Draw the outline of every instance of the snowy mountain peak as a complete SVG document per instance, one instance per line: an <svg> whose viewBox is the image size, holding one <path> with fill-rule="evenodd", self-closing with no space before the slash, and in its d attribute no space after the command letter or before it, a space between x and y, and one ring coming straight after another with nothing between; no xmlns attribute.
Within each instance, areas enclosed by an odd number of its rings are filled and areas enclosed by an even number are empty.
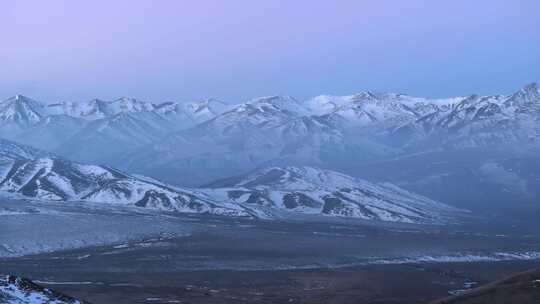
<svg viewBox="0 0 540 304"><path fill-rule="evenodd" d="M176 102L166 102L155 105L153 112L157 113L177 124L182 127L191 126L201 122L207 121L228 110L231 106L217 99L210 98L186 103Z"/></svg>
<svg viewBox="0 0 540 304"><path fill-rule="evenodd" d="M8 100L19 102L32 103L42 105L42 104L35 100L27 96L21 94L17 94L12 97L7 99Z"/></svg>
<svg viewBox="0 0 540 304"><path fill-rule="evenodd" d="M527 100L527 101L531 101L540 102L540 85L537 83L531 83L526 86L516 93L516 96L518 96Z"/></svg>
<svg viewBox="0 0 540 304"><path fill-rule="evenodd" d="M101 100L96 98L85 102L67 102L51 105L48 114L55 115L65 115L77 118L82 118L86 120L92 120L101 119L115 115L119 113L126 112L137 113L147 111L152 111L154 108L153 104L132 98L123 97L112 101Z"/></svg>
<svg viewBox="0 0 540 304"><path fill-rule="evenodd" d="M45 200L72 201L89 201L99 203L116 204L162 210L190 213L206 213L241 216L250 216L249 212L238 206L218 206L209 198L193 190L173 187L153 180L127 174L112 168L101 166L80 164L50 155L40 155L25 146L6 141L0 141L0 191Z"/></svg>
<svg viewBox="0 0 540 304"><path fill-rule="evenodd" d="M0 121L5 122L14 122L18 124L26 124L31 125L36 123L40 121L43 114L44 109L44 105L28 97L19 94L0 102Z"/></svg>
<svg viewBox="0 0 540 304"><path fill-rule="evenodd" d="M76 118L82 118L86 120L92 120L104 118L112 114L112 112L109 106L107 101L95 98L84 102L64 102L56 104L50 105L48 110L49 114L54 115L65 115Z"/></svg>
<svg viewBox="0 0 540 304"><path fill-rule="evenodd" d="M304 104L291 96L283 95L285 96L279 95L274 96L258 97L247 102L246 104L249 104L259 108L269 107L273 107L293 113L302 114L307 114L308 111Z"/></svg>
<svg viewBox="0 0 540 304"><path fill-rule="evenodd" d="M511 95L504 103L505 106L515 108L518 112L527 113L533 111L540 111L540 87L538 83L530 83L521 89L517 92Z"/></svg>

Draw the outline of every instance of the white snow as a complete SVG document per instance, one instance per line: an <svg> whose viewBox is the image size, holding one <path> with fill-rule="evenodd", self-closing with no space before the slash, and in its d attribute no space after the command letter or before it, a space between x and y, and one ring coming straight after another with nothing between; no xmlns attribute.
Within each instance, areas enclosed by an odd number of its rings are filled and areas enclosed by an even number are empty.
<svg viewBox="0 0 540 304"><path fill-rule="evenodd" d="M246 202L250 196L257 195L258 201L257 205L250 204L250 207L255 208L259 206L270 207L276 209L311 214L322 214L326 203L326 198L331 197L339 201L340 205L334 207L328 211L328 215L397 222L411 223L426 222L444 222L446 217L463 211L407 191L388 183L376 184L354 178L337 172L310 167L269 167L256 171L245 176L235 184L223 188L213 189L203 189L202 191L215 200L222 202L231 201L241 203ZM310 205L300 205L291 209L287 208L284 203L286 196L296 197L300 194L310 199ZM233 198L225 195L230 192L242 193L239 197Z"/></svg>
<svg viewBox="0 0 540 304"><path fill-rule="evenodd" d="M527 252L497 252L490 254L467 254L445 255L425 255L414 257L390 259L385 259L373 258L367 264L400 264L423 263L451 263L474 262L489 262L500 261L523 260L535 260L540 259L540 252L534 251Z"/></svg>
<svg viewBox="0 0 540 304"><path fill-rule="evenodd" d="M0 300L4 299L4 300L8 302L1 302L7 304L81 304L79 300L67 301L56 299L51 291L47 289L41 290L26 290L24 286L21 286L21 282L18 277L14 283L9 282L7 276L4 280L0 278Z"/></svg>

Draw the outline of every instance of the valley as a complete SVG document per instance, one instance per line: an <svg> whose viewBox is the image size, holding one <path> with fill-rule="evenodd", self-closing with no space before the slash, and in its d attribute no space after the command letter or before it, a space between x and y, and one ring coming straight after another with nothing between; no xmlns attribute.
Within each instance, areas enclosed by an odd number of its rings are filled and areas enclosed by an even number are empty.
<svg viewBox="0 0 540 304"><path fill-rule="evenodd" d="M92 303L212 303L340 303L353 303L363 298L367 303L415 303L433 300L460 289L469 282L483 283L537 265L540 257L540 224L536 221L506 221L468 219L459 224L447 225L424 225L331 217L295 216L278 220L255 219L178 213L92 203L50 202L23 200L4 201L0 205L4 210L10 209L12 213L1 217L4 228L0 233L0 268L2 273L32 278L35 282Z"/></svg>
<svg viewBox="0 0 540 304"><path fill-rule="evenodd" d="M160 0L0 1L0 216L0 304L540 304L540 75L540 0L338 1Z"/></svg>
<svg viewBox="0 0 540 304"><path fill-rule="evenodd" d="M469 96L440 99L414 97L402 94L366 92L342 96L323 95L302 101L289 96L263 97L232 105L213 99L191 102L152 103L129 98L106 101L43 103L19 94L0 103L0 263L0 274L28 278L37 284L94 303L358 303L426 303L538 265L540 258L540 232L538 197L540 87L533 83L509 95ZM8 276L1 297L22 296L16 288L31 284ZM26 296L55 296L39 290Z"/></svg>

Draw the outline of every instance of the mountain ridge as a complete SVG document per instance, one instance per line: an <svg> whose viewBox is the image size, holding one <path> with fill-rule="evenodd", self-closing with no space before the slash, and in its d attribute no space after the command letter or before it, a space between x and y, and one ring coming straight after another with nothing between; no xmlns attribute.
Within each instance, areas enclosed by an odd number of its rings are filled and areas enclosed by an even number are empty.
<svg viewBox="0 0 540 304"><path fill-rule="evenodd" d="M272 174L276 172L282 177L288 176L293 178L280 183L262 184L258 187L252 187L247 184L225 185L219 188L183 188L166 184L156 180L126 173L106 166L86 165L70 161L7 141L3 140L0 143L0 191L40 200L65 201L79 201L106 204L117 204L127 206L185 213L204 213L218 215L265 218L271 219L282 216L291 216L295 213L355 218L373 220L412 223L442 223L458 214L459 210L412 193L388 184L374 184L331 171L309 167L291 167L263 169L252 174L263 176L266 183L272 181ZM313 196L314 191L320 193L318 197ZM280 200L275 198L280 194L284 194ZM241 201L240 196L247 198Z"/></svg>
<svg viewBox="0 0 540 304"><path fill-rule="evenodd" d="M333 171L310 167L287 166L283 167L270 166L255 170L243 175L213 182L204 186L202 191L212 195L217 195L234 201L280 208L297 212L335 216L342 216L373 220L391 221L411 223L428 222L445 222L444 214L458 213L463 211L409 192L388 183L381 183L377 184L358 179Z"/></svg>
<svg viewBox="0 0 540 304"><path fill-rule="evenodd" d="M540 147L540 93L538 83L531 83L511 94L486 96L474 95L442 99L432 99L393 93L361 92L356 94L340 96L323 95L306 100L298 100L289 96L271 96L252 99L242 103L227 105L218 100L205 100L189 104L167 103L157 107L129 98L118 99L108 111L108 102L96 100L89 103L99 109L84 111L86 118L70 116L58 111L53 115L46 115L36 110L41 115L37 123L17 123L12 120L0 121L0 137L41 148L79 162L100 163L164 180L171 183L192 187L272 163L326 167L353 174L344 163L356 165L432 151L440 148L458 151L469 149L521 149L525 154ZM18 116L6 115L0 117L38 117L22 114Z"/></svg>

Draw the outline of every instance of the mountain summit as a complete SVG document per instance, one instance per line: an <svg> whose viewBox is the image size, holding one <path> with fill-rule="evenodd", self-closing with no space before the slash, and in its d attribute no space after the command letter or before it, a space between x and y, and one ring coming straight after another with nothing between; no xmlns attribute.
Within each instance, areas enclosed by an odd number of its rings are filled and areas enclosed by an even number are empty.
<svg viewBox="0 0 540 304"><path fill-rule="evenodd" d="M10 123L14 123L20 125L31 125L37 123L41 118L44 114L44 105L34 100L22 95L16 95L1 102L0 105L0 122L4 125Z"/></svg>

